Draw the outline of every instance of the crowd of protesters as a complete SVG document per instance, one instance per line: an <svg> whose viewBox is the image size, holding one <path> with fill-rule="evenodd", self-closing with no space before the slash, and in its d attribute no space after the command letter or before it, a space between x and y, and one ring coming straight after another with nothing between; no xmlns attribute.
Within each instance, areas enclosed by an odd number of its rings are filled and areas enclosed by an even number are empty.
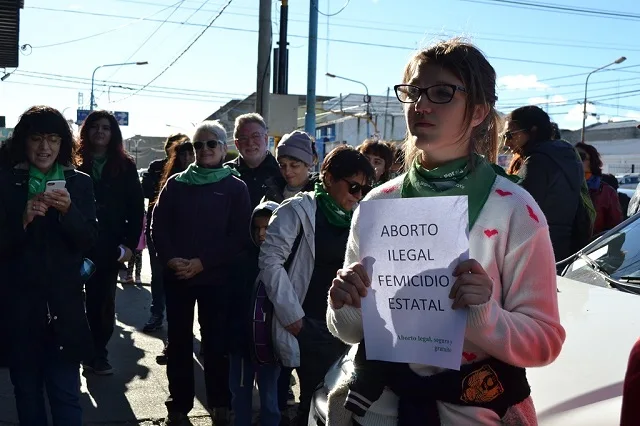
<svg viewBox="0 0 640 426"><path fill-rule="evenodd" d="M533 408L523 368L550 364L559 353L566 335L559 321L554 265L624 219L615 190L605 182L598 150L587 144L572 145L562 139L547 114L536 106L517 108L501 124L495 108L496 71L473 45L454 39L421 51L411 58L395 91L403 105L409 135L403 146L370 138L356 148L344 144L330 151L320 163L313 136L296 129L280 138L274 153L268 150L268 128L262 117L254 113L238 116L233 129L225 129L218 121L204 121L190 135L174 134L165 141L166 158L152 162L140 182L135 163L124 149L121 131L111 112L92 111L75 137L60 111L44 106L32 107L22 115L11 138L0 148L0 276L8 277L0 290L1 362L9 367L21 425L46 425L45 388L55 425L81 426L79 366L98 375L113 374L106 347L114 331L116 286L121 265L129 263L127 282L140 281L141 252L147 247L151 265L151 315L142 331L153 332L167 324L167 340L162 359L169 382L166 426L187 424L194 401L193 337L194 307L198 307L207 402L216 425L251 426L254 381L260 392L260 425L273 426L288 423L282 414L291 400L292 373L295 369L301 390L295 425L306 425L313 393L332 364L364 338L360 302L371 282L359 260L358 204L361 200L468 195L471 259L458 265L453 306L470 311L464 346L465 353L473 353L474 365L485 364L509 378L510 386L499 398L499 407L447 400L430 381L411 381L426 376L440 377L442 369L412 365L410 370L368 363L361 347L355 360L359 375L330 397L331 424L394 425L398 416L416 425L414 416L448 424L513 422L528 425ZM494 165L502 143L515 154L507 172ZM411 382L433 396L419 404L402 396L412 391ZM462 359L460 373L451 377L458 387L471 360ZM486 229L504 229L494 240L485 238ZM370 404L349 404L357 396L368 395ZM232 142L239 155L225 162ZM265 323L254 320L258 305ZM523 201L530 210L528 215L520 214ZM530 351L530 341L538 341L538 351Z"/></svg>

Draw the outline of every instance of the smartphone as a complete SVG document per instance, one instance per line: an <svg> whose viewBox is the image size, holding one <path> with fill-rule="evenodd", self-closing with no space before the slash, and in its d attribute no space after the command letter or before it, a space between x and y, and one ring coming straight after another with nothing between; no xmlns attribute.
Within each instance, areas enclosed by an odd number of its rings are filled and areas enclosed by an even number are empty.
<svg viewBox="0 0 640 426"><path fill-rule="evenodd" d="M64 180L53 180L47 182L45 192L50 192L54 190L58 190L63 189L66 187L66 181Z"/></svg>

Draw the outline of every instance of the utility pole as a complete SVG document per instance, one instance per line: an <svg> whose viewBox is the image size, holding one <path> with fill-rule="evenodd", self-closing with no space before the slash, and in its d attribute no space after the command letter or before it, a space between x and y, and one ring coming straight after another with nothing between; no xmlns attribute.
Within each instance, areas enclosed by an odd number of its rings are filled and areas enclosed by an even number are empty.
<svg viewBox="0 0 640 426"><path fill-rule="evenodd" d="M309 30L308 47L308 62L306 112L305 119L305 131L315 138L316 122L316 77L317 55L318 16L319 0L310 0ZM318 144L318 148L319 164L323 160L325 149L324 144Z"/></svg>
<svg viewBox="0 0 640 426"><path fill-rule="evenodd" d="M288 94L288 46L287 38L288 12L288 0L281 0L280 19L280 31L278 44L278 48L274 49L274 57L277 59L274 65L274 83L273 92L279 94Z"/></svg>
<svg viewBox="0 0 640 426"><path fill-rule="evenodd" d="M383 140L387 141L387 124L388 110L390 94L390 87L388 87L387 90L385 105L384 125L383 136Z"/></svg>
<svg viewBox="0 0 640 426"><path fill-rule="evenodd" d="M259 30L258 53L257 76L256 105L256 110L264 119L267 124L269 123L269 108L270 78L271 28L271 0L260 0L259 13Z"/></svg>

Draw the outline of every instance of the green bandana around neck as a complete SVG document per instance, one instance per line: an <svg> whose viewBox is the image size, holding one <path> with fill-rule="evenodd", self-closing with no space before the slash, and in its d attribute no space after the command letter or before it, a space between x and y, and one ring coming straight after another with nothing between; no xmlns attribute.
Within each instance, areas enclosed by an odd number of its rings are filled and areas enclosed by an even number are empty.
<svg viewBox="0 0 640 426"><path fill-rule="evenodd" d="M226 166L217 168L207 168L199 166L194 162L187 167L187 169L177 175L175 179L178 182L184 183L188 185L204 185L218 182L232 174L235 176L240 176L239 172Z"/></svg>
<svg viewBox="0 0 640 426"><path fill-rule="evenodd" d="M104 168L107 161L107 157L105 156L97 157L97 156L93 158L92 163L92 177L97 180L101 179Z"/></svg>
<svg viewBox="0 0 640 426"><path fill-rule="evenodd" d="M402 198L468 195L469 230L472 228L489 196L497 174L489 162L480 155L475 154L472 158L473 167L470 166L467 158L455 160L440 167L430 170L424 169L417 160L405 176L402 188Z"/></svg>
<svg viewBox="0 0 640 426"><path fill-rule="evenodd" d="M45 174L32 165L30 165L29 170L28 195L28 199L32 199L36 195L44 192L48 181L59 180L65 180L63 169L58 162L55 162L49 171Z"/></svg>
<svg viewBox="0 0 640 426"><path fill-rule="evenodd" d="M350 226L353 215L353 211L348 211L341 207L328 193L321 182L316 182L314 189L316 199L319 207L331 225L341 228L349 228Z"/></svg>

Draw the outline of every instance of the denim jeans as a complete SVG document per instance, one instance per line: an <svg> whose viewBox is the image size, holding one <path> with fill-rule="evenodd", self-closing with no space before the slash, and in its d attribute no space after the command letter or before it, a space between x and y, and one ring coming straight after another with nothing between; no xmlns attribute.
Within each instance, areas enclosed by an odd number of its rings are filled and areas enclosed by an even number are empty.
<svg viewBox="0 0 640 426"><path fill-rule="evenodd" d="M230 366L229 385L232 395L232 408L235 415L235 421L234 426L252 426L252 402L254 377L257 377L257 382L260 395L260 426L279 426L281 414L278 405L278 398L277 385L280 372L280 366L276 364L272 365L257 365L252 363L250 359L241 356L230 354Z"/></svg>
<svg viewBox="0 0 640 426"><path fill-rule="evenodd" d="M163 267L162 263L154 252L153 253L150 247L149 252L151 271L151 292L152 300L150 308L150 313L161 318L164 318L165 310L165 292L163 282Z"/></svg>
<svg viewBox="0 0 640 426"><path fill-rule="evenodd" d="M13 385L19 421L20 426L44 426L48 425L45 405L44 392L46 388L54 426L82 426L82 411L79 400L80 386L79 364L60 359L55 347L49 347L44 352L37 363L16 367L10 369L10 377Z"/></svg>

